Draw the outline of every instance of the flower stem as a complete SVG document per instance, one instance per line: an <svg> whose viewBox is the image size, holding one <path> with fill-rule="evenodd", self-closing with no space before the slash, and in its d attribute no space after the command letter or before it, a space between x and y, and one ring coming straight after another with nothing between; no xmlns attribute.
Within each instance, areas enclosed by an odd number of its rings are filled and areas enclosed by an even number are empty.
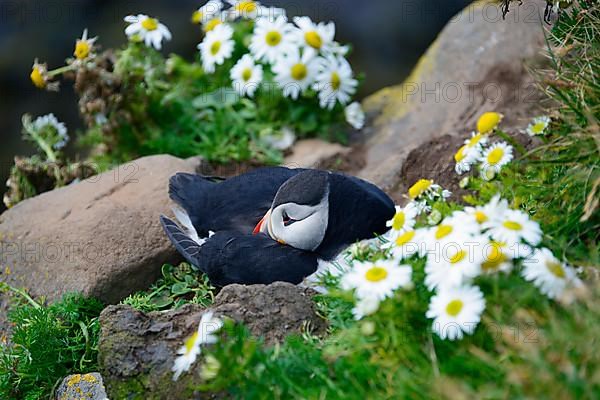
<svg viewBox="0 0 600 400"><path fill-rule="evenodd" d="M76 66L72 65L68 65L52 70L47 72L47 73L49 77L53 77L60 74L71 71L76 69Z"/></svg>

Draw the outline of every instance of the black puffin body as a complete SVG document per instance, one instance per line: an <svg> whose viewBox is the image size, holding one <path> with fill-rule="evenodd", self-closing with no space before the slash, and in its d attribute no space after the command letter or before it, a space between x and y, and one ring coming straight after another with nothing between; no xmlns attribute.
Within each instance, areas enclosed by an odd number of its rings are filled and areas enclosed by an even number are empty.
<svg viewBox="0 0 600 400"><path fill-rule="evenodd" d="M171 177L169 185L169 197L187 212L194 227L200 237L208 237L208 232L233 231L249 234L269 209L278 190L287 180L303 171L302 169L292 169L281 167L265 167L227 179L221 182L217 181L213 178L194 174L179 173Z"/></svg>
<svg viewBox="0 0 600 400"><path fill-rule="evenodd" d="M186 230L162 215L161 220L166 233L177 249L188 261L207 274L214 284L223 285L233 283L252 284L279 281L298 283L316 271L319 259L330 260L351 243L385 232L387 220L393 217L395 210L393 201L376 186L357 178L327 171L274 167L260 169L219 182L199 175L181 173L171 177L169 195L187 214L180 219ZM293 222L301 229L295 235L303 243L302 232L320 237L307 238L307 246L286 244L273 232L278 228L288 230ZM304 209L311 217L296 222L286 214ZM269 216L269 223L262 223Z"/></svg>

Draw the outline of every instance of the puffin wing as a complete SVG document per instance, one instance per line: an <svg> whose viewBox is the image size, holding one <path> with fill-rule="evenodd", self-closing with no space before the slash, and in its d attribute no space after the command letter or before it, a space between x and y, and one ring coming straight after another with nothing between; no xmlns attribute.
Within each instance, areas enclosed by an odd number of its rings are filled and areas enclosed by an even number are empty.
<svg viewBox="0 0 600 400"><path fill-rule="evenodd" d="M161 216L161 222L169 238L186 260L208 275L212 283L221 286L233 283L246 284L267 284L277 281L282 281L297 284L317 270L318 264L317 254L300 250L277 242L263 234L254 235L250 234L244 234L234 231L221 231L197 242L191 239L177 224L166 217Z"/></svg>
<svg viewBox="0 0 600 400"><path fill-rule="evenodd" d="M219 231L230 230L245 233L251 233L253 229L268 210L280 186L291 177L302 171L302 169L291 169L283 167L264 167L227 179L217 184L214 179L195 174L179 173L171 177L169 185L169 195L172 200L185 210L200 236L207 236L209 231Z"/></svg>
<svg viewBox="0 0 600 400"><path fill-rule="evenodd" d="M324 259L328 260L333 258L346 247L358 241L372 238L387 231L386 222L394 217L395 211L394 202L378 187L366 181L355 177L337 173L329 174L330 182L329 205L329 218L327 230L323 241L316 251Z"/></svg>

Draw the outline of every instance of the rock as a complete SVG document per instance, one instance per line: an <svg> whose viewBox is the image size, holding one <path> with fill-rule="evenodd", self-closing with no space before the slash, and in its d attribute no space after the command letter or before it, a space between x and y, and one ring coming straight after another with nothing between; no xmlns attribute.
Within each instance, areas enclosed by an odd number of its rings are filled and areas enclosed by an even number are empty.
<svg viewBox="0 0 600 400"><path fill-rule="evenodd" d="M146 288L159 277L163 262L178 260L179 256L162 231L158 217L170 209L167 190L169 177L177 172L195 172L200 163L198 159L183 160L170 156L161 155L138 159L105 173L24 201L0 215L0 279L18 287L26 287L33 296L45 296L52 301L67 292L79 292L89 296L95 296L108 303L116 302L134 291Z"/></svg>
<svg viewBox="0 0 600 400"><path fill-rule="evenodd" d="M320 139L305 139L296 142L292 148L292 153L285 158L283 165L292 168L323 168L323 164L328 164L333 159L346 156L352 149L341 145L337 143L332 143L324 141Z"/></svg>
<svg viewBox="0 0 600 400"><path fill-rule="evenodd" d="M292 333L300 333L307 323L310 324L310 330L317 334L326 332L326 322L317 316L314 305L311 299L315 293L312 289L299 287L288 283L276 282L270 285L251 285L247 286L235 284L224 287L216 297L215 303L211 308L218 315L225 315L246 325L254 336L262 336L267 344L273 344L281 341L288 335Z"/></svg>
<svg viewBox="0 0 600 400"><path fill-rule="evenodd" d="M171 370L177 351L196 328L204 311L199 305L187 304L180 309L146 314L124 305L110 306L103 311L100 317L101 330L98 361L110 398L176 399L191 398L195 395L190 387L201 383L197 368L192 368L189 373L183 373L177 382L172 381L173 374ZM282 340L287 334L298 333L309 328L316 334L324 333L326 328L325 322L317 316L311 298L316 293L312 290L285 283L278 282L271 285L231 285L224 287L216 297L214 305L210 307L216 316L228 317L245 324L255 336L262 336L267 344L273 344ZM200 359L195 366L201 365Z"/></svg>
<svg viewBox="0 0 600 400"><path fill-rule="evenodd" d="M87 374L78 374L70 375L65 378L57 389L55 399L58 400L73 400L77 399L94 400L104 400L108 398L104 387L103 380L100 374L96 373L89 373Z"/></svg>
<svg viewBox="0 0 600 400"><path fill-rule="evenodd" d="M401 85L384 89L365 99L364 104L370 123L364 130L368 138L365 144L365 166L355 173L394 193L399 183L410 185L415 182L402 182L401 170L410 152L424 143L446 134L465 136L474 129L478 116L486 111L498 111L506 116L501 126L505 128L525 127L531 118L539 112L541 94L537 90L534 81L525 67L524 62L538 62L540 54L545 47L542 17L545 0L530 0L510 12L502 21L498 3L478 2L471 5L449 22L422 58L413 72ZM415 160L422 165L423 160Z"/></svg>
<svg viewBox="0 0 600 400"><path fill-rule="evenodd" d="M145 314L126 305L109 306L102 313L100 317L101 330L98 359L100 370L105 380L109 398L120 399L130 398L135 399L178 399L191 398L192 393L188 388L198 377L194 374L183 374L177 382L172 381L173 374L171 371L177 351L188 337L197 329L203 310L201 306L189 304L179 309L165 312L156 312Z"/></svg>

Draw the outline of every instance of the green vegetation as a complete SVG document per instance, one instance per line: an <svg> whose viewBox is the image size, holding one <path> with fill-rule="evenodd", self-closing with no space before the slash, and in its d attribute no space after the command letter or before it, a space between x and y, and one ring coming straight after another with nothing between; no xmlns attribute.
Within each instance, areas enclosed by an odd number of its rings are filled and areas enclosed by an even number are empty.
<svg viewBox="0 0 600 400"><path fill-rule="evenodd" d="M329 278L330 296L320 296L318 302L324 316L330 323L330 335L324 338L292 337L279 347L265 348L241 327L226 326L223 341L209 354L218 360L219 374L202 388L208 390L225 390L245 398L541 398L548 396L567 399L600 397L600 357L595 349L600 322L600 287L598 283L600 219L599 213L600 185L600 89L595 72L600 66L600 11L596 5L564 10L549 39L552 70L540 72L540 83L556 103L547 135L542 138L543 144L528 152L521 152L492 182L470 177L468 186L479 194L465 199L471 204L484 204L497 192L511 201L511 207L526 211L540 223L545 234L543 243L559 257L581 267L588 288L573 292L559 302L547 299L532 285L516 274L478 277L475 282L486 294L486 310L475 334L457 342L442 341L431 330L431 321L424 316L431 295L423 285L423 262L412 259L414 288L383 302L375 314L357 322L351 317L352 299L347 292L336 291L336 280ZM454 206L436 202L434 209L446 216ZM358 257L378 258L368 252Z"/></svg>
<svg viewBox="0 0 600 400"><path fill-rule="evenodd" d="M218 344L204 348L194 367L206 380L199 389L248 399L387 398L484 398L491 399L562 398L567 399L600 398L600 353L597 344L600 327L600 286L598 282L600 219L600 88L595 71L600 70L600 9L588 2L564 11L549 37L551 70L537 72L540 84L555 103L547 133L539 137L543 144L529 151L514 145L519 154L491 181L471 176L467 186L478 193L463 200L476 206L488 202L497 192L510 201L510 207L524 211L541 224L544 244L560 259L578 267L587 287L571 291L557 301L549 299L516 272L476 277L475 283L485 293L486 309L474 334L458 341L441 340L432 330L432 321L425 316L432 294L423 284L425 261L414 257L408 260L413 268L413 286L382 302L377 312L358 321L353 316L354 299L350 292L339 290L339 278L329 275L324 282L331 292L315 297L320 314L330 323L327 337L314 337L309 333L289 338L281 345L267 347L243 326L226 321ZM251 154L239 146L235 122L227 117L232 110L243 115L250 111L262 114L264 106L216 101L212 96L190 104L195 95L189 77L203 78L197 65L174 58L164 61L156 52L146 58L157 75L148 74L146 66L136 66L140 59L135 52L154 52L132 43L121 55L116 67L134 71L129 84L150 94L148 103L124 102L139 123L136 128L116 126L112 156L125 158L141 149L150 152L170 146L177 150L193 125L198 112L217 126L232 128L233 147L211 139L211 133L196 144L219 160L267 155L254 147ZM68 373L89 371L94 368L100 304L73 295L45 308L24 295L24 302L10 314L14 326L12 344L0 347L0 398L47 398L58 380ZM188 264L163 267L163 277L148 290L130 296L122 302L145 312L179 307L187 301L210 306L215 292L205 277L198 277ZM180 115L171 143L156 133L168 127L160 113ZM431 204L439 220L461 206L438 200ZM356 261L382 258L380 249L360 248L351 255ZM170 73L182 77L179 88L163 81ZM144 137L139 141L148 110L154 110ZM91 129L87 140L108 140ZM421 217L418 227L431 223Z"/></svg>
<svg viewBox="0 0 600 400"><path fill-rule="evenodd" d="M178 308L182 305L188 303L199 304L203 306L208 306L212 304L214 300L214 288L210 283L206 275L200 275L188 263L183 263L175 267L166 263L162 268L162 273L163 277L156 282L146 291L135 293L123 300L122 304L126 304L144 312L157 311Z"/></svg>
<svg viewBox="0 0 600 400"><path fill-rule="evenodd" d="M29 297L25 292L3 285L2 290L11 290L17 293L14 297L16 301L9 317L12 328L10 343L0 344L0 399L50 399L54 389L67 374L74 373L93 372L97 367L97 348L100 328L98 318L104 304L94 299L87 299L75 294L65 295L62 300L47 306L40 304Z"/></svg>

